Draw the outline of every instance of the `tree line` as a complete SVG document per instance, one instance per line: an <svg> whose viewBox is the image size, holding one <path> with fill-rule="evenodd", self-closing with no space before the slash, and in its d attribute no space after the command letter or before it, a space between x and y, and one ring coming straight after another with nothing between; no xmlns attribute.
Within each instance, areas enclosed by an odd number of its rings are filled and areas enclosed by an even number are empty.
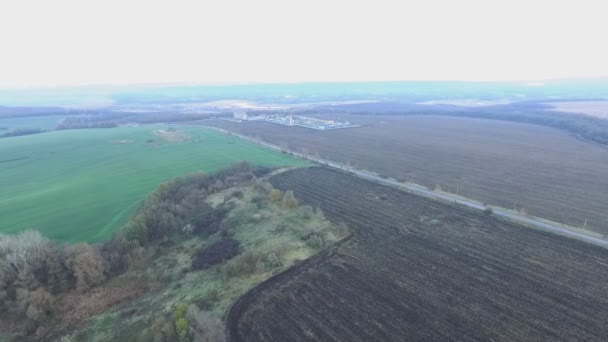
<svg viewBox="0 0 608 342"><path fill-rule="evenodd" d="M137 113L115 112L108 112L106 113L99 113L83 115L73 115L66 117L59 122L57 129L103 128L110 128L133 122L141 124L151 123L174 122L190 121L208 118L211 114L203 113Z"/></svg>
<svg viewBox="0 0 608 342"><path fill-rule="evenodd" d="M45 130L37 128L14 128L2 133L0 133L0 138L9 137L20 136L25 135L36 134L45 132Z"/></svg>

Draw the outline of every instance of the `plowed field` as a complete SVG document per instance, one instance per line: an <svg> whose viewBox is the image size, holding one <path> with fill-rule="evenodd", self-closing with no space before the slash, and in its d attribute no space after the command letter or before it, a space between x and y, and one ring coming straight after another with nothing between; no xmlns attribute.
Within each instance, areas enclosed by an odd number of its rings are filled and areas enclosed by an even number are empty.
<svg viewBox="0 0 608 342"><path fill-rule="evenodd" d="M435 202L338 172L320 168L309 168L290 171L273 177L272 184L283 190L292 189L300 201L322 208L329 220L347 223L352 231L351 237L293 268L263 283L237 301L228 314L228 332L231 341L522 341L608 341L608 251L587 244L497 220L490 216Z"/></svg>
<svg viewBox="0 0 608 342"><path fill-rule="evenodd" d="M536 125L484 119L418 116L368 116L352 115L341 117L365 126L358 128L320 131L297 127L288 127L264 122L234 123L219 120L205 121L205 125L213 125L254 137L301 152L305 152L406 181L413 181L434 189L438 184L443 190L502 207L523 210L532 215L579 227L587 220L587 228L608 236L608 151L605 147L579 140L562 131Z"/></svg>

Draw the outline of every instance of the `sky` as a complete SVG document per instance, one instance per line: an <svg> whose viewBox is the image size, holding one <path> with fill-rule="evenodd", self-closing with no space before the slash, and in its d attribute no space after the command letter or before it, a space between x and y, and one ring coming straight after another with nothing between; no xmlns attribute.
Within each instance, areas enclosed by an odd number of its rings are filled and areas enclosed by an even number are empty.
<svg viewBox="0 0 608 342"><path fill-rule="evenodd" d="M137 0L1 0L0 5L0 88L101 84L168 83L234 83L336 81L417 80L509 81L608 76L608 22L602 0L504 0L426 0L422 1L258 0L141 1Z"/></svg>

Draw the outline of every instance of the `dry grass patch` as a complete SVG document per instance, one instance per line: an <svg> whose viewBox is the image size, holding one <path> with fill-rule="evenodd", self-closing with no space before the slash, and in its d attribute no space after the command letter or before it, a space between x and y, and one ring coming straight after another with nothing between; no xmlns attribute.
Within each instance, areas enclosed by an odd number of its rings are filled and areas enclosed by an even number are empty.
<svg viewBox="0 0 608 342"><path fill-rule="evenodd" d="M184 142L190 140L191 136L187 134L187 133L183 131L179 131L172 129L168 128L170 129L162 130L156 130L154 131L154 135L167 142Z"/></svg>

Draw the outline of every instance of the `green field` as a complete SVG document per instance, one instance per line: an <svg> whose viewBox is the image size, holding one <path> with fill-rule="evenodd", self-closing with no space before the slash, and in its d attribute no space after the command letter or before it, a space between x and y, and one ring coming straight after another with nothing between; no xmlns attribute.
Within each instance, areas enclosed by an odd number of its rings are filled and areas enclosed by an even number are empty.
<svg viewBox="0 0 608 342"><path fill-rule="evenodd" d="M32 129L51 130L55 128L61 119L65 118L65 115L51 115L47 116L23 117L0 119L0 133L7 130L16 129Z"/></svg>
<svg viewBox="0 0 608 342"><path fill-rule="evenodd" d="M171 127L184 131L190 136L189 140L181 142L166 142L153 134L153 130L166 129L164 124L138 127L126 127L107 129L70 130L0 139L0 232L6 233L15 232L28 228L37 229L52 238L64 241L99 241L107 238L126 221L141 200L161 183L176 176L197 171L211 172L241 160L268 166L301 165L306 163L282 154L273 152L224 134L198 127L170 125Z"/></svg>

